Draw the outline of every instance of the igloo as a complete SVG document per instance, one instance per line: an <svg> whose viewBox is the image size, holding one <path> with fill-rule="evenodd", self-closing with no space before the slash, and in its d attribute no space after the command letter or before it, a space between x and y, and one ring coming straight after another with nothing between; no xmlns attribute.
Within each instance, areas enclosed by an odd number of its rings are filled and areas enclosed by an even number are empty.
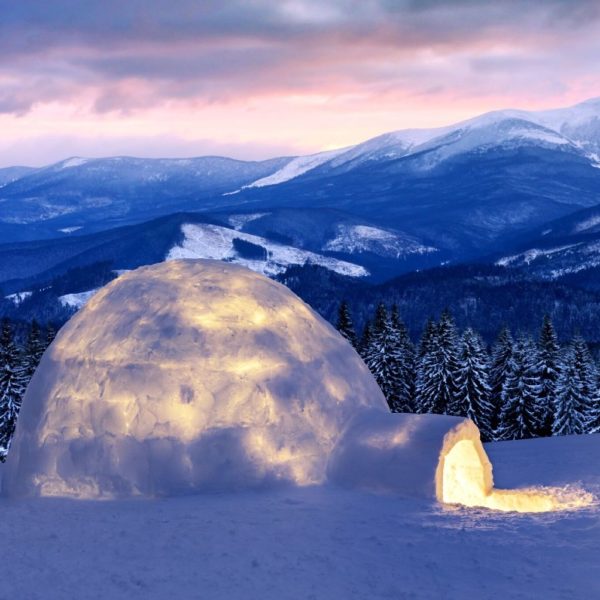
<svg viewBox="0 0 600 600"><path fill-rule="evenodd" d="M330 481L344 487L391 493L406 497L425 498L447 504L514 512L547 512L584 506L592 502L592 496L583 490L540 487L517 489L496 489L494 485L492 465L481 442L479 430L472 420L461 417L426 414L383 414L377 410L359 414L349 422L332 452L328 466L328 477Z"/></svg>
<svg viewBox="0 0 600 600"><path fill-rule="evenodd" d="M323 482L328 456L346 422L357 413L368 408L386 412L388 406L379 388L354 350L333 328L284 286L245 268L217 261L169 261L126 273L100 290L63 328L43 358L26 393L3 479L5 493L17 495L53 495L86 498L183 493L199 490L257 487L286 481L301 485Z"/></svg>
<svg viewBox="0 0 600 600"><path fill-rule="evenodd" d="M494 490L492 469L473 421L438 415L391 414L380 390L365 365L345 339L284 286L247 269L218 261L169 261L127 273L100 290L80 312L69 321L46 352L28 388L2 480L3 493L14 496L59 496L86 498L169 495L210 490L233 490L287 484L312 485L328 482L347 487L381 491L470 506L529 511L551 510L568 505L551 490Z"/></svg>

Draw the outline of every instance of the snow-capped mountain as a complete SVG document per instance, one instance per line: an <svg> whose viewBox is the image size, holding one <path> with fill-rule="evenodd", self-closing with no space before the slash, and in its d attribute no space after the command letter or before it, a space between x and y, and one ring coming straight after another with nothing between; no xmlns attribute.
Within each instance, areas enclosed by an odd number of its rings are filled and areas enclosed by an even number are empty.
<svg viewBox="0 0 600 600"><path fill-rule="evenodd" d="M221 157L205 157L186 159L144 159L125 157L94 159L73 157L44 168L21 171L3 169L0 173L0 198L3 208L0 218L0 232L6 241L47 237L57 237L76 226L89 232L129 223L139 222L152 217L187 209L197 209L217 205L222 194L266 176L285 166L291 159L286 157L257 162L240 161Z"/></svg>
<svg viewBox="0 0 600 600"><path fill-rule="evenodd" d="M164 160L126 158L88 159L75 157L42 169L0 172L0 237L6 241L79 236L182 211L222 214L238 230L316 253L339 253L341 261L362 254L361 265L374 273L363 257L367 255L402 261L419 257L414 269L448 260L469 260L512 247L514 239L546 223L600 203L600 100L592 100L566 109L532 112L517 110L494 111L447 127L390 132L344 149L297 157L285 157L259 162L246 162L216 157ZM323 215L332 210L344 213L351 220L333 221ZM320 216L306 219L302 212Z"/></svg>
<svg viewBox="0 0 600 600"><path fill-rule="evenodd" d="M418 165L423 169L432 168L452 156L472 152L482 152L490 148L502 147L515 148L530 145L538 145L544 147L562 146L588 157L593 164L600 164L600 99L593 99L572 107L562 109L541 111L506 110L494 111L447 127L403 130L387 133L346 149L325 152L295 159L277 173L250 186L276 185L314 170L324 165L328 170L347 171L369 162L384 161L425 154L429 156Z"/></svg>

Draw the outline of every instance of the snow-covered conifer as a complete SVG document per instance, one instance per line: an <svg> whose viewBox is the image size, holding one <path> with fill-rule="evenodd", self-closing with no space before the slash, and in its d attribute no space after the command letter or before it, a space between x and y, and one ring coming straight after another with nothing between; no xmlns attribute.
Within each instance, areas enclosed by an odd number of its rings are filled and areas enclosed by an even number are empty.
<svg viewBox="0 0 600 600"><path fill-rule="evenodd" d="M51 343L52 343L55 338L57 334L57 333L56 329L51 325L53 324L48 324L46 328L46 339L45 344L47 348Z"/></svg>
<svg viewBox="0 0 600 600"><path fill-rule="evenodd" d="M392 412L400 412L399 392L400 388L400 377L396 351L398 344L397 337L389 319L384 305L380 304L377 309L369 343L364 356L365 362L381 389Z"/></svg>
<svg viewBox="0 0 600 600"><path fill-rule="evenodd" d="M427 352L429 352L436 343L435 341L437 336L437 326L433 319L428 319L420 339L419 345L417 351L417 356L420 360Z"/></svg>
<svg viewBox="0 0 600 600"><path fill-rule="evenodd" d="M490 441L493 437L492 425L493 407L490 401L490 390L488 378L488 356L481 337L469 327L462 336L459 354L459 367L457 380L458 390L456 400L453 406L453 413L468 417L473 420L478 427L484 441Z"/></svg>
<svg viewBox="0 0 600 600"><path fill-rule="evenodd" d="M600 386L597 379L596 386L586 415L585 432L593 434L600 434Z"/></svg>
<svg viewBox="0 0 600 600"><path fill-rule="evenodd" d="M445 311L436 327L428 323L419 350L419 357L417 370L416 399L418 411L447 414L455 401L457 394L457 384L456 380L458 372L456 328L449 312Z"/></svg>
<svg viewBox="0 0 600 600"><path fill-rule="evenodd" d="M548 436L552 434L554 408L556 401L556 387L559 376L560 348L552 322L549 315L545 315L543 321L538 344L538 369L540 376L541 391L540 394L540 406L543 413L543 423L540 435Z"/></svg>
<svg viewBox="0 0 600 600"><path fill-rule="evenodd" d="M392 306L391 321L391 326L394 343L392 351L394 361L396 365L397 381L397 399L395 408L395 412L415 412L415 349L405 325L401 319L396 305Z"/></svg>
<svg viewBox="0 0 600 600"><path fill-rule="evenodd" d="M553 435L570 435L583 433L585 425L584 411L586 404L586 399L584 393L584 385L580 379L581 366L578 361L573 343L566 352L556 388L555 410L552 431Z"/></svg>
<svg viewBox="0 0 600 600"><path fill-rule="evenodd" d="M365 360L366 355L368 350L370 346L373 333L373 326L371 322L367 321L364 326L362 334L360 340L358 344L358 351L360 356Z"/></svg>
<svg viewBox="0 0 600 600"><path fill-rule="evenodd" d="M4 461L9 449L24 391L24 378L20 362L21 361L18 350L14 342L12 329L9 321L5 319L1 323L0 338L0 460Z"/></svg>
<svg viewBox="0 0 600 600"><path fill-rule="evenodd" d="M538 362L536 345L531 338L521 336L515 345L509 363L508 374L502 394L502 407L496 432L495 439L503 440L524 439L537 436L542 429L544 413L540 405L541 384L538 369L537 371Z"/></svg>
<svg viewBox="0 0 600 600"><path fill-rule="evenodd" d="M354 348L356 348L358 343L356 334L350 312L348 304L346 301L342 301L339 307L336 327L343 337L347 339Z"/></svg>
<svg viewBox="0 0 600 600"><path fill-rule="evenodd" d="M41 336L41 330L37 322L34 320L31 324L29 332L23 352L23 359L22 363L23 373L27 383L31 379L40 361L45 349L45 345Z"/></svg>
<svg viewBox="0 0 600 600"><path fill-rule="evenodd" d="M492 349L489 371L490 399L493 411L491 419L492 429L495 431L498 426L500 413L502 406L502 392L508 377L514 342L509 329L504 327L501 331Z"/></svg>
<svg viewBox="0 0 600 600"><path fill-rule="evenodd" d="M557 393L554 408L554 415L553 434L558 435L586 433L594 429L593 425L597 391L597 372L587 344L580 336L576 336L572 341L563 359L562 371L556 386Z"/></svg>

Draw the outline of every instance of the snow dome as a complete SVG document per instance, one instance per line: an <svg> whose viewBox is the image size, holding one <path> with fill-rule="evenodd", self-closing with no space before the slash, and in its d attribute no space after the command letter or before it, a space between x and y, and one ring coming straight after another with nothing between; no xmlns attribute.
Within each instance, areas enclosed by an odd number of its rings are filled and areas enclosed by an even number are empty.
<svg viewBox="0 0 600 600"><path fill-rule="evenodd" d="M184 493L196 490L258 487L284 481L301 485L323 482L331 449L348 420L366 408L388 414L386 401L369 371L349 344L328 324L284 286L244 268L221 262L200 260L167 262L126 273L97 293L83 309L66 324L44 356L27 391L3 480L4 492L10 495L68 496L86 498Z"/></svg>

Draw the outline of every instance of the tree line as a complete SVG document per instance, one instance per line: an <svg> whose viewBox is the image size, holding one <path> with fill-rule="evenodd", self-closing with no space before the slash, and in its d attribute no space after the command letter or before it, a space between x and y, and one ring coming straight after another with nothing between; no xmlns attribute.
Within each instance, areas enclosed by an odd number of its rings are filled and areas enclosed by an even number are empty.
<svg viewBox="0 0 600 600"><path fill-rule="evenodd" d="M395 305L390 312L382 302L377 306L374 316L366 323L361 336L357 336L347 302L342 302L338 310L337 329L356 349L374 376L386 398L392 412L430 413L469 417L478 425L483 441L522 439L554 435L564 435L600 432L600 370L593 360L586 342L578 335L561 348L551 318L545 315L537 341L527 334L518 334L515 338L507 327L503 328L489 351L480 335L472 327L459 332L450 311L445 310L438 321L428 320L417 344L413 343Z"/></svg>
<svg viewBox="0 0 600 600"><path fill-rule="evenodd" d="M35 371L45 350L55 336L55 331L50 325L43 331L35 320L31 322L24 342L20 345L16 338L13 326L10 320L5 317L0 324L0 461L4 462L10 446L22 400L27 386Z"/></svg>

